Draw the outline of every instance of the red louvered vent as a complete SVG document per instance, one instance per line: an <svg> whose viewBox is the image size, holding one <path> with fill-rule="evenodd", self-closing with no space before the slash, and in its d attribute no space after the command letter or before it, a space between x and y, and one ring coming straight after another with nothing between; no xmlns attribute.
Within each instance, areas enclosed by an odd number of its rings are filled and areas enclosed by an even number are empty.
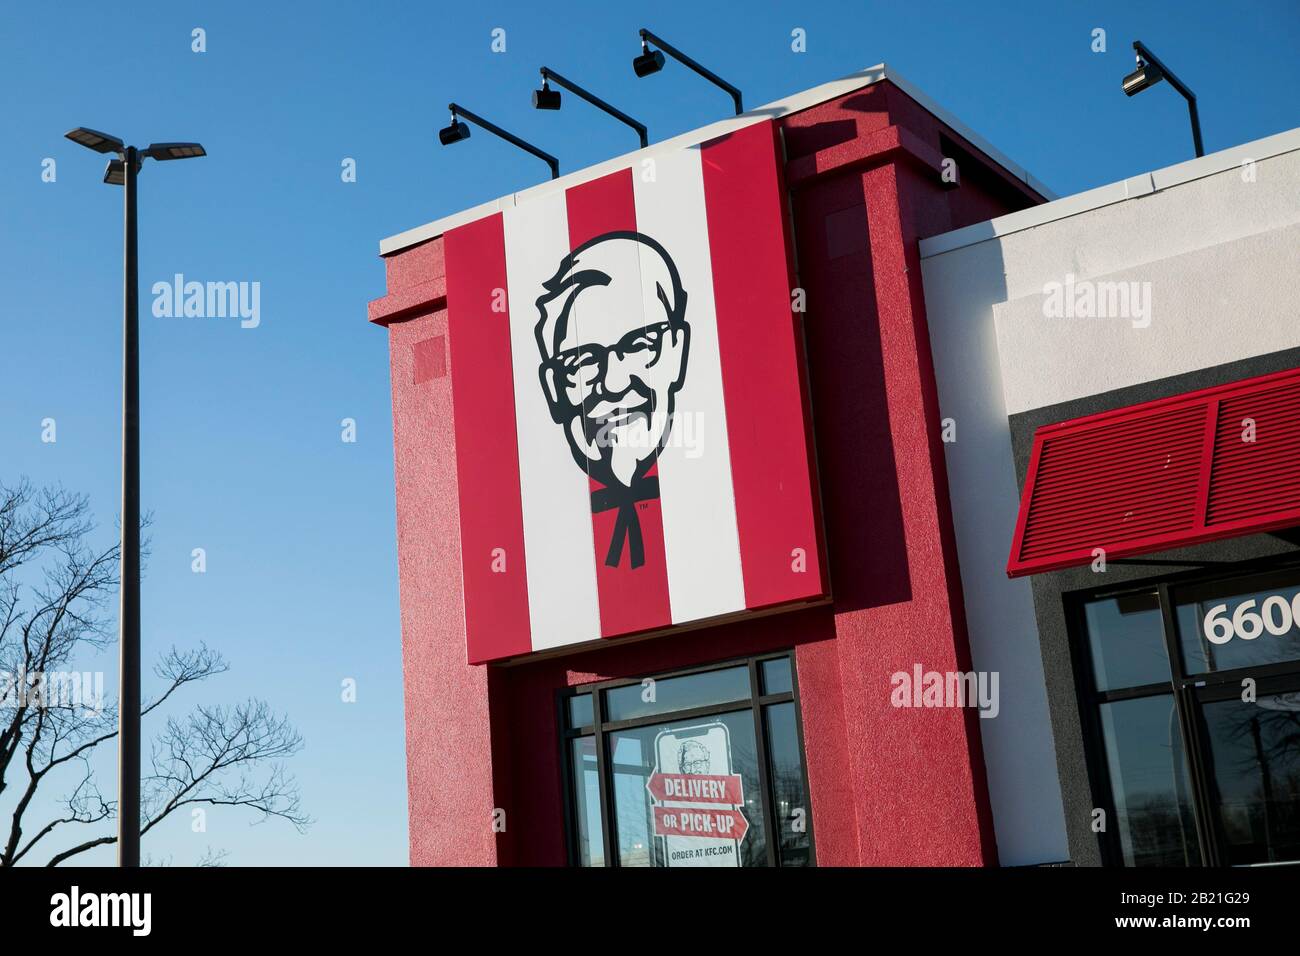
<svg viewBox="0 0 1300 956"><path fill-rule="evenodd" d="M1036 432L1008 569L1011 577L1090 563L1100 548L1111 558L1145 554L1213 540L1300 524L1300 370L1293 370L1046 426Z"/></svg>
<svg viewBox="0 0 1300 956"><path fill-rule="evenodd" d="M1294 380L1245 396L1220 399L1209 493L1207 525L1213 527L1254 520L1278 512L1294 512L1300 508L1300 380Z"/></svg>

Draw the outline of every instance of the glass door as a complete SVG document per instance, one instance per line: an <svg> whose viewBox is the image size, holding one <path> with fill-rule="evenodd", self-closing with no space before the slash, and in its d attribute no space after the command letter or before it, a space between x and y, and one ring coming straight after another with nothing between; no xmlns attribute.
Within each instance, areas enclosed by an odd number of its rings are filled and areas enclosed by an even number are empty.
<svg viewBox="0 0 1300 956"><path fill-rule="evenodd" d="M1097 832L1107 861L1125 866L1230 865L1280 865L1300 863L1300 567L1293 565L1187 575L1078 598L1073 616L1080 705L1096 805L1105 815Z"/></svg>
<svg viewBox="0 0 1300 956"><path fill-rule="evenodd" d="M1225 685L1197 689L1201 746L1210 793L1210 819L1215 831L1217 854L1222 865L1239 866L1275 865L1300 862L1300 678L1294 677L1261 681L1252 689Z"/></svg>

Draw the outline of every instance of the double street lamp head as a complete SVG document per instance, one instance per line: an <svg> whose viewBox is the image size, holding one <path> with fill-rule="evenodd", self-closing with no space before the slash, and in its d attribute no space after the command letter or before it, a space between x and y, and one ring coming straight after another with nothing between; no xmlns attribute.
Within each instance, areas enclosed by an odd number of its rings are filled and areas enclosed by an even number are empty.
<svg viewBox="0 0 1300 956"><path fill-rule="evenodd" d="M152 144L144 151L144 155L159 161L167 161L201 157L206 156L206 150L198 143L175 142Z"/></svg>
<svg viewBox="0 0 1300 956"><path fill-rule="evenodd" d="M65 137L78 144L101 153L117 152L120 156L126 148L122 140L112 136L89 128L79 127L66 133Z"/></svg>
<svg viewBox="0 0 1300 956"><path fill-rule="evenodd" d="M103 183L111 185L125 185L125 161L121 159L112 159L106 167L103 178ZM136 172L139 172L142 162L138 160L136 162Z"/></svg>
<svg viewBox="0 0 1300 956"><path fill-rule="evenodd" d="M105 170L103 181L111 185L124 185L126 180L126 164L128 159L134 162L135 172L140 172L144 158L152 158L159 161L167 161L201 157L207 155L204 147L198 143L180 142L155 143L142 150L126 146L122 140L105 133L84 127L78 127L65 134L66 138L82 146L100 153L115 153L118 158L110 160Z"/></svg>

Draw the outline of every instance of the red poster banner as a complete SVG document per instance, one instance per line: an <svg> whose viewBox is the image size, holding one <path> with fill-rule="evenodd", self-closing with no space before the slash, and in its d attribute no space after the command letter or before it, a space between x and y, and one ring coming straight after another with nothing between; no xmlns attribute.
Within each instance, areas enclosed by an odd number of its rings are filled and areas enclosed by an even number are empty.
<svg viewBox="0 0 1300 956"><path fill-rule="evenodd" d="M734 806L743 804L742 779L739 774L718 775L700 774L665 773L655 771L647 781L646 788L657 802L676 801L685 801L693 803L714 803Z"/></svg>
<svg viewBox="0 0 1300 956"><path fill-rule="evenodd" d="M741 810L732 808L704 809L685 807L670 807L654 806L654 828L656 836L672 836L743 841L749 826L748 822Z"/></svg>

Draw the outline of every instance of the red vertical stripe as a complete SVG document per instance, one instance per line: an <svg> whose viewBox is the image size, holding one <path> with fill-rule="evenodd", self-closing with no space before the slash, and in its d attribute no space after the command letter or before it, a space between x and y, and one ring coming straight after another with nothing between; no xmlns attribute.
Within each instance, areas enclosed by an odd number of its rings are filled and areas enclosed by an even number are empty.
<svg viewBox="0 0 1300 956"><path fill-rule="evenodd" d="M631 569L626 546L619 566L611 567L604 563L618 515L613 509L592 515L602 636L609 637L670 625L671 621L661 505L657 498L635 505L644 541L645 564ZM637 229L631 168L575 186L567 191L566 198L571 250L606 232ZM593 479L589 479L593 492L602 486ZM657 476L657 465L647 473Z"/></svg>
<svg viewBox="0 0 1300 956"><path fill-rule="evenodd" d="M630 167L572 187L566 193L568 224L571 250L604 233L621 230L636 230L636 221L632 173Z"/></svg>
<svg viewBox="0 0 1300 956"><path fill-rule="evenodd" d="M508 310L493 311L505 304L506 276L503 218L498 213L448 231L445 236L448 321L462 546L462 567L469 663L479 663L525 653L531 650L515 408Z"/></svg>
<svg viewBox="0 0 1300 956"><path fill-rule="evenodd" d="M800 326L791 308L793 277L788 251L784 193L775 123L760 122L703 145L702 165L729 441L746 603L750 609L825 594L810 446L811 429L804 392ZM799 571L796 548L803 551L804 569Z"/></svg>

